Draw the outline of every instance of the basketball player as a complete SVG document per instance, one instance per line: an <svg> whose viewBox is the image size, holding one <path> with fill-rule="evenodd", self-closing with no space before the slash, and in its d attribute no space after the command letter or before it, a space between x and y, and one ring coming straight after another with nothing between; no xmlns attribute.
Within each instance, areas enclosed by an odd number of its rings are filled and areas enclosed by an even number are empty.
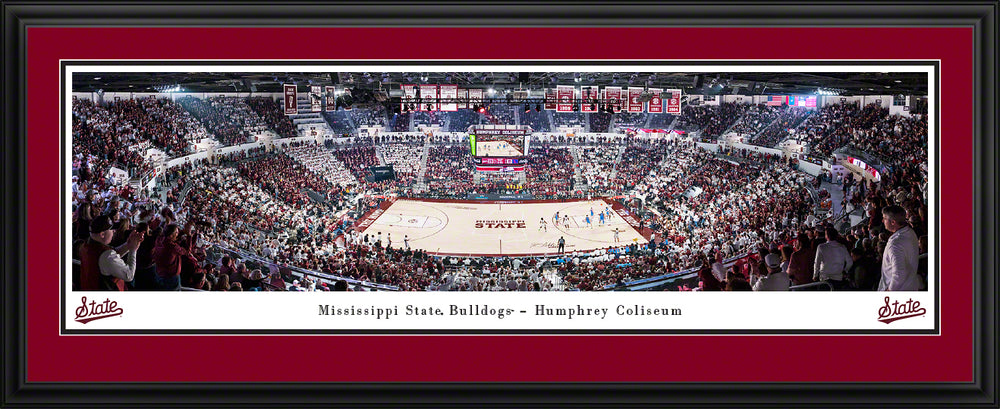
<svg viewBox="0 0 1000 409"><path fill-rule="evenodd" d="M585 215L585 221L587 225L589 228L593 228L592 225L591 220L591 216L589 215ZM592 213L592 210L591 211Z"/></svg>
<svg viewBox="0 0 1000 409"><path fill-rule="evenodd" d="M563 224L565 228L569 228L569 219L568 215L563 215Z"/></svg>
<svg viewBox="0 0 1000 409"><path fill-rule="evenodd" d="M540 224L539 229L540 231L545 230L543 231L547 232L547 222L543 219L545 218L540 218Z"/></svg>
<svg viewBox="0 0 1000 409"><path fill-rule="evenodd" d="M620 242L619 234L620 232L618 228L616 227L614 230L614 242Z"/></svg>
<svg viewBox="0 0 1000 409"><path fill-rule="evenodd" d="M605 213L602 211L603 212L599 213L599 223L602 227L605 223Z"/></svg>
<svg viewBox="0 0 1000 409"><path fill-rule="evenodd" d="M560 219L558 210L554 215L553 218L553 222L554 226L557 225Z"/></svg>
<svg viewBox="0 0 1000 409"><path fill-rule="evenodd" d="M404 235L404 247L406 251L410 250L408 235Z"/></svg>

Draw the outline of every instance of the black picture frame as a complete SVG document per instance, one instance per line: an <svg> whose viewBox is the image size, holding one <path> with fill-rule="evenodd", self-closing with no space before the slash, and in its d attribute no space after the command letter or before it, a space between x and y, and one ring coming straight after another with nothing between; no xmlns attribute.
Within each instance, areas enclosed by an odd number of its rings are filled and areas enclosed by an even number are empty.
<svg viewBox="0 0 1000 409"><path fill-rule="evenodd" d="M131 407L144 406L335 407L466 406L487 407L534 406L557 407L689 406L801 406L997 407L996 382L996 195L996 1L954 4L929 2L856 2L808 4L743 2L734 4L589 3L585 4L525 3L318 3L293 7L263 2L197 4L180 2L160 2L148 5L99 2L58 3L15 1L3 3L3 143L2 154L3 174L3 396L3 407ZM683 384L451 383L349 383L265 384L125 383L112 384L27 382L25 362L25 312L26 176L24 171L26 162L26 29L40 26L99 26L450 26L683 26L687 27L758 26L951 26L972 27L975 34L975 207L973 216L979 229L975 233L975 373L973 382L939 384L917 383L687 383Z"/></svg>

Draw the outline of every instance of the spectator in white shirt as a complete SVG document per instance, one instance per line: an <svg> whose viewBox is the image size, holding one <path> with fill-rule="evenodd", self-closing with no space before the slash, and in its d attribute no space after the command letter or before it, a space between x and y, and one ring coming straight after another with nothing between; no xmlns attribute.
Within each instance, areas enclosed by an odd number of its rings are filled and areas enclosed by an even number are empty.
<svg viewBox="0 0 1000 409"><path fill-rule="evenodd" d="M886 244L882 260L882 276L878 291L917 291L922 289L924 285L923 281L918 274L919 247L917 235L906 221L906 213L902 207L894 205L883 209L883 222L886 229L893 233Z"/></svg>
<svg viewBox="0 0 1000 409"><path fill-rule="evenodd" d="M751 278L751 284L753 291L788 291L791 284L789 277L780 267L781 263L781 259L779 255L774 253L769 253L764 259L767 269L767 274L763 276L761 275L753 275Z"/></svg>
<svg viewBox="0 0 1000 409"><path fill-rule="evenodd" d="M842 282L846 271L852 266L853 260L845 245L839 242L839 234L832 226L825 229L827 242L821 244L817 247L816 256L814 264L814 280L818 281L823 280L831 280L837 282Z"/></svg>

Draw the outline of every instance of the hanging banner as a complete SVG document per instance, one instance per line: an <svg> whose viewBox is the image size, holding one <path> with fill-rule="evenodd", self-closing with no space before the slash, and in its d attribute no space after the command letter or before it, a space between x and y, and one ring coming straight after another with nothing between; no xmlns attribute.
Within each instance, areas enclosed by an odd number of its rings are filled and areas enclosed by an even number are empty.
<svg viewBox="0 0 1000 409"><path fill-rule="evenodd" d="M292 84L283 84L284 92L284 109L285 115L297 115L297 92L296 85Z"/></svg>
<svg viewBox="0 0 1000 409"><path fill-rule="evenodd" d="M404 112L408 110L416 110L415 102L416 103L415 97L416 99L417 86L412 84L406 84L401 86L401 90L402 88L404 94L402 100L401 108ZM414 105L411 108L410 105Z"/></svg>
<svg viewBox="0 0 1000 409"><path fill-rule="evenodd" d="M434 111L440 109L440 105L438 102L439 95L438 94L438 85L420 85L420 96L421 102L418 107L418 110L423 111Z"/></svg>
<svg viewBox="0 0 1000 409"><path fill-rule="evenodd" d="M559 85L557 88L557 95L558 101L556 109L557 112L573 112L573 99L575 95L575 90L574 86L569 86Z"/></svg>
<svg viewBox="0 0 1000 409"><path fill-rule="evenodd" d="M652 96L648 104L648 113L663 113L663 102L661 94L663 90L656 88L649 88L649 92L653 95Z"/></svg>
<svg viewBox="0 0 1000 409"><path fill-rule="evenodd" d="M555 89L545 89L545 97L544 110L556 110L557 106L557 93Z"/></svg>
<svg viewBox="0 0 1000 409"><path fill-rule="evenodd" d="M682 90L678 89L670 89L666 91L672 95L667 101L667 114L681 114L681 102Z"/></svg>
<svg viewBox="0 0 1000 409"><path fill-rule="evenodd" d="M784 96L771 95L767 97L766 104L768 106L781 106L785 104L786 100L785 96Z"/></svg>
<svg viewBox="0 0 1000 409"><path fill-rule="evenodd" d="M644 104L641 100L641 96L644 88L638 87L629 87L628 92L628 98L627 111L631 113L639 113L643 112L643 108Z"/></svg>
<svg viewBox="0 0 1000 409"><path fill-rule="evenodd" d="M483 90L480 88L469 88L469 108L472 108L472 105L483 105Z"/></svg>
<svg viewBox="0 0 1000 409"><path fill-rule="evenodd" d="M325 86L326 108L327 111L336 111L336 103L335 86Z"/></svg>
<svg viewBox="0 0 1000 409"><path fill-rule="evenodd" d="M322 112L323 105L322 102L322 86L310 86L310 95L311 108L312 112Z"/></svg>
<svg viewBox="0 0 1000 409"><path fill-rule="evenodd" d="M599 107L598 102L600 92L600 88L596 86L587 86L581 88L582 98L583 101L580 109L584 112L598 112Z"/></svg>
<svg viewBox="0 0 1000 409"><path fill-rule="evenodd" d="M457 102L456 107L458 109L466 109L470 108L468 101L468 89L457 89L457 97L459 101Z"/></svg>
<svg viewBox="0 0 1000 409"><path fill-rule="evenodd" d="M622 111L622 87L606 87L605 90L606 95L606 99L608 103L612 108L613 112L617 113Z"/></svg>
<svg viewBox="0 0 1000 409"><path fill-rule="evenodd" d="M439 97L443 102L439 103L438 106L441 111L453 112L458 110L458 105L455 101L458 96L458 89L457 85L439 85Z"/></svg>

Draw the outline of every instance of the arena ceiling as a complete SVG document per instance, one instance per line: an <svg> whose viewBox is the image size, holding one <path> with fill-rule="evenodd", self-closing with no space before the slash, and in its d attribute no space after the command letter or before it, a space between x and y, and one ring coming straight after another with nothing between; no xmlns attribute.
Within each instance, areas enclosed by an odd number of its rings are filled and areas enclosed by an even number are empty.
<svg viewBox="0 0 1000 409"><path fill-rule="evenodd" d="M879 72L619 72L614 73L570 72L525 73L521 72L431 72L385 73L381 72L325 73L310 72L236 73L223 72L157 73L108 73L79 73L74 75L73 90L79 92L148 92L178 85L184 92L282 92L282 83L295 83L299 85L336 85L351 88L386 89L395 97L400 84L453 84L475 88L492 88L497 90L553 88L557 85L646 86L657 88L680 88L689 94L733 94L750 95L813 94L820 88L836 91L840 95L927 95L927 81L925 73Z"/></svg>

